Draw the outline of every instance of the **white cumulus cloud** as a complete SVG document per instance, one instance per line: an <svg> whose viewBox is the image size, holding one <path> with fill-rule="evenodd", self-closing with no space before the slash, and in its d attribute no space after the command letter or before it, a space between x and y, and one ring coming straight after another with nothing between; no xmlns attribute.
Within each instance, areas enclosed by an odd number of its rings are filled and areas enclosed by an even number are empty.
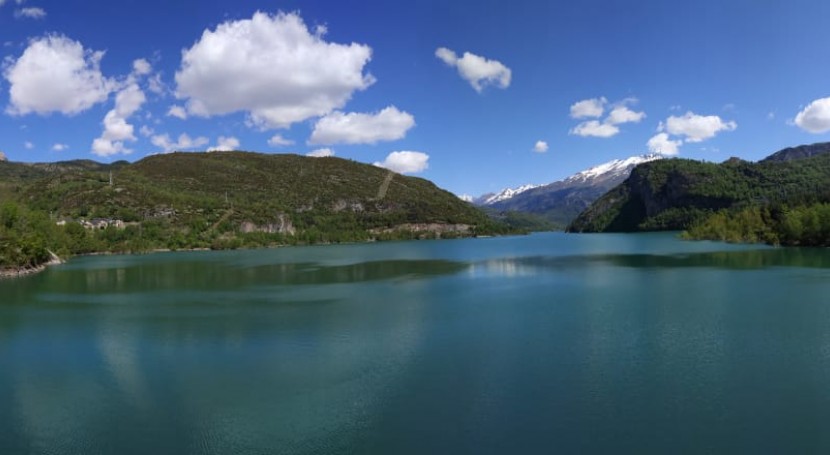
<svg viewBox="0 0 830 455"><path fill-rule="evenodd" d="M794 122L797 126L806 131L814 134L823 133L830 131L830 97L818 99L813 101L806 107L796 115Z"/></svg>
<svg viewBox="0 0 830 455"><path fill-rule="evenodd" d="M458 58L455 52L449 49L441 47L436 50L435 55L446 64L453 67L457 64Z"/></svg>
<svg viewBox="0 0 830 455"><path fill-rule="evenodd" d="M597 118L602 116L608 100L604 97L582 100L575 103L570 107L570 116L575 119L588 118Z"/></svg>
<svg viewBox="0 0 830 455"><path fill-rule="evenodd" d="M330 148L321 148L312 151L306 154L306 156L313 157L331 157L335 155L335 151Z"/></svg>
<svg viewBox="0 0 830 455"><path fill-rule="evenodd" d="M673 135L684 137L685 142L696 143L713 137L718 133L722 131L732 131L737 128L737 124L733 121L724 121L718 116L714 115L704 116L695 114L690 111L681 117L671 116L667 119L664 125L665 131Z"/></svg>
<svg viewBox="0 0 830 455"><path fill-rule="evenodd" d="M13 115L24 115L32 112L43 115L55 112L71 115L84 111L96 104L105 101L116 85L102 74L99 67L104 52L85 50L81 43L60 35L51 35L32 40L19 58L11 60L4 72L4 76L11 85L9 92L10 104L6 111Z"/></svg>
<svg viewBox="0 0 830 455"><path fill-rule="evenodd" d="M168 90L167 86L162 82L161 77L161 73L157 73L148 79L148 88L151 92L156 94L161 95L165 94Z"/></svg>
<svg viewBox="0 0 830 455"><path fill-rule="evenodd" d="M123 142L108 140L100 137L93 140L91 152L94 154L101 157L106 157L119 154L127 154L131 153L131 150L126 148Z"/></svg>
<svg viewBox="0 0 830 455"><path fill-rule="evenodd" d="M414 151L394 151L389 154L383 162L375 162L374 165L388 169L401 174L408 173L418 173L428 169L428 164L429 156L425 153Z"/></svg>
<svg viewBox="0 0 830 455"><path fill-rule="evenodd" d="M51 148L52 151L60 152L69 149L69 145L62 143L55 143Z"/></svg>
<svg viewBox="0 0 830 455"><path fill-rule="evenodd" d="M643 112L636 112L623 105L621 105L612 109L605 121L605 122L613 125L617 125L627 123L638 123L647 115Z"/></svg>
<svg viewBox="0 0 830 455"><path fill-rule="evenodd" d="M549 147L547 142L540 140L536 142L534 146L533 151L537 153L544 153L548 151Z"/></svg>
<svg viewBox="0 0 830 455"><path fill-rule="evenodd" d="M101 136L93 141L92 148L92 154L104 157L119 154L128 154L133 152L125 146L124 141L135 141L134 126L126 121L146 102L146 97L136 82L132 81L116 95L115 107L106 114L103 121L104 130Z"/></svg>
<svg viewBox="0 0 830 455"><path fill-rule="evenodd" d="M368 88L376 79L362 71L371 58L371 47L359 43L339 44L324 41L325 27L318 27L313 34L297 13L280 13L273 15L257 12L252 18L222 23L214 30L205 30L199 40L191 47L183 51L181 66L175 75L177 97L187 100L187 107L190 114L204 117L241 111L248 112L252 123L261 128L285 128L296 122L323 115L344 106L355 91Z"/></svg>
<svg viewBox="0 0 830 455"><path fill-rule="evenodd" d="M577 126L570 130L570 134L585 137L595 137L606 138L611 137L619 133L619 128L612 124L606 123L602 123L596 120L589 120L591 121L586 121L579 124Z"/></svg>
<svg viewBox="0 0 830 455"><path fill-rule="evenodd" d="M295 141L285 138L279 134L274 134L268 141L268 145L272 147L280 147L293 145Z"/></svg>
<svg viewBox="0 0 830 455"><path fill-rule="evenodd" d="M142 76L151 73L152 67L150 63L145 59L137 59L133 61L133 72L138 75Z"/></svg>
<svg viewBox="0 0 830 455"><path fill-rule="evenodd" d="M43 8L37 7L24 7L16 10L14 14L15 18L42 19L46 17L47 13Z"/></svg>
<svg viewBox="0 0 830 455"><path fill-rule="evenodd" d="M453 50L441 47L436 50L435 55L446 64L451 67L455 67L462 78L469 82L472 87L479 93L487 86L491 85L504 89L509 88L511 81L512 71L502 63L496 60L491 60L486 58L466 51L460 59Z"/></svg>
<svg viewBox="0 0 830 455"><path fill-rule="evenodd" d="M208 138L201 136L192 139L187 133L182 133L175 142L171 140L170 136L167 134L156 135L152 136L151 141L152 144L160 148L165 152L188 150L201 147L208 143Z"/></svg>
<svg viewBox="0 0 830 455"><path fill-rule="evenodd" d="M182 120L187 120L188 116L185 108L179 105L171 105L166 115L169 116L178 118Z"/></svg>
<svg viewBox="0 0 830 455"><path fill-rule="evenodd" d="M569 134L585 137L597 137L606 138L613 137L621 131L618 125L629 123L637 123L646 117L646 113L634 111L627 106L638 102L637 98L627 98L612 104L612 109L603 120L585 120L570 130ZM570 116L575 119L601 118L606 111L606 107L609 103L605 96L578 101L570 106Z"/></svg>
<svg viewBox="0 0 830 455"><path fill-rule="evenodd" d="M208 152L227 151L234 151L239 149L240 145L240 141L235 137L231 137L219 136L218 140L216 145L207 149Z"/></svg>
<svg viewBox="0 0 830 455"><path fill-rule="evenodd" d="M682 140L671 140L665 131L654 136L647 142L647 146L650 152L665 155L675 155L679 153L679 148L682 144Z"/></svg>
<svg viewBox="0 0 830 455"><path fill-rule="evenodd" d="M411 114L399 110L392 105L378 112L370 114L360 113L345 113L336 111L321 118L316 124L309 140L309 144L321 144L325 145L338 144L374 144L381 141L393 141L403 138L408 130L415 126L414 118Z"/></svg>
<svg viewBox="0 0 830 455"><path fill-rule="evenodd" d="M30 150L34 148L35 147L33 143L29 141L27 141L24 143L24 147L28 150Z"/></svg>
<svg viewBox="0 0 830 455"><path fill-rule="evenodd" d="M127 118L136 112L143 105L146 100L146 98L143 92L134 81L118 92L115 99L115 106L114 111L118 117Z"/></svg>

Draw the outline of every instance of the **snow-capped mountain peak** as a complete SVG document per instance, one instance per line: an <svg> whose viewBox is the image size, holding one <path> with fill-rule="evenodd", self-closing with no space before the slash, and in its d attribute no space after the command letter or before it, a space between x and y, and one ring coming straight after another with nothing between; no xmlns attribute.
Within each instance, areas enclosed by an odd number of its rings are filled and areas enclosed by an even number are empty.
<svg viewBox="0 0 830 455"><path fill-rule="evenodd" d="M517 195L529 190L539 187L542 185L528 184L515 188L505 188L497 193L483 196L478 203L481 205L491 205L495 203L510 199Z"/></svg>
<svg viewBox="0 0 830 455"><path fill-rule="evenodd" d="M515 188L507 188L495 193L486 194L474 199L473 202L478 205L491 205L509 200L532 189L538 188L543 186L559 188L564 187L581 187L597 185L602 185L626 178L633 168L640 164L664 158L658 154L647 154L621 159L613 160L593 167L575 174L563 180L543 185L528 184Z"/></svg>
<svg viewBox="0 0 830 455"><path fill-rule="evenodd" d="M611 178L629 174L633 168L642 163L653 161L664 157L658 154L647 154L645 155L635 156L624 159L618 159L607 162L580 172L564 180L564 182L571 183L583 182L600 178Z"/></svg>

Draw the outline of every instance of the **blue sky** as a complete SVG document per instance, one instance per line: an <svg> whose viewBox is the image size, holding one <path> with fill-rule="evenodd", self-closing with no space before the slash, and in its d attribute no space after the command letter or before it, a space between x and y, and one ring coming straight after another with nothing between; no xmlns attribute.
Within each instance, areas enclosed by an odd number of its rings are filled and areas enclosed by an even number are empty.
<svg viewBox="0 0 830 455"><path fill-rule="evenodd" d="M387 1L106 1L0 0L0 40L3 62L0 84L0 149L10 160L31 162L86 158L101 161L129 160L176 149L194 151L228 148L273 153L326 154L381 165L427 178L455 193L476 195L522 184L551 182L605 161L650 152L720 162L734 155L753 161L786 146L830 140L830 43L825 26L830 20L830 1L621 1L601 0L572 2L500 0L391 2Z"/></svg>

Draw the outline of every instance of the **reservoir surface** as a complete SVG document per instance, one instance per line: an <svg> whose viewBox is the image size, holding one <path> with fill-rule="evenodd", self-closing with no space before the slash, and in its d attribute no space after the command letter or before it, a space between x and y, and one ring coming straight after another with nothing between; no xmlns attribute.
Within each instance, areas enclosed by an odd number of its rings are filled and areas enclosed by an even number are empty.
<svg viewBox="0 0 830 455"><path fill-rule="evenodd" d="M183 453L206 454L281 453L698 453L702 452L797 453L830 451L830 250L680 241L673 234L581 235L550 233L516 237L302 247L222 252L179 252L144 255L81 257L33 276L0 281L0 453L77 454Z"/></svg>

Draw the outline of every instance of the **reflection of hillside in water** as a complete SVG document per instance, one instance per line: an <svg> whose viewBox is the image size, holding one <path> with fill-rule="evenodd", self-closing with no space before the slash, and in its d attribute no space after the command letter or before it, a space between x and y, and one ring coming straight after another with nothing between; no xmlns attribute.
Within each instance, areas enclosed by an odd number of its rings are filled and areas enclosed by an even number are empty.
<svg viewBox="0 0 830 455"><path fill-rule="evenodd" d="M713 252L663 256L659 255L641 255L637 254L608 256L608 260L614 265L639 268L686 267L705 267L731 269L760 269L772 267L830 268L830 257L825 249L813 248L778 248L774 249L753 250L724 252Z"/></svg>
<svg viewBox="0 0 830 455"><path fill-rule="evenodd" d="M65 268L50 278L46 285L38 288L41 293L49 293L51 289L59 288L64 299L73 294L88 296L107 294L140 294L153 290L157 292L166 290L219 291L230 291L258 286L323 285L391 280L410 280L456 273L467 267L465 263L443 260L388 260L338 265L328 265L310 262L270 264L246 267L220 262L201 261L143 264L128 263L110 268L87 270L83 268Z"/></svg>
<svg viewBox="0 0 830 455"><path fill-rule="evenodd" d="M289 264L212 270L221 264L191 264L201 270L195 272L180 264L162 264L158 269L135 267L93 271L94 278L83 280L68 270L71 279L63 280L74 292L41 294L42 300L81 312L92 328L71 347L47 340L50 351L65 353L45 370L18 368L12 388L15 398L14 414L25 423L25 440L42 442L43 452L58 447L77 453L104 448L83 446L90 441L107 442L121 448L120 438L133 441L131 450L148 454L161 438L185 453L198 446L202 449L282 446L286 450L338 451L329 440L343 434L360 434L359 428L372 424L366 417L383 414L379 408L419 351L426 317L422 314L429 290L423 278L461 271L464 265L445 261L389 261L345 265ZM74 371L70 377L55 380L77 350L95 353L89 362L100 367ZM89 433L106 422L111 415L124 430L110 439ZM166 430L151 436L144 433L147 422ZM168 403L164 409L178 409L176 415L163 414L155 403ZM170 279L170 289L155 289L146 283L160 283ZM293 390L293 395L266 392ZM131 409L129 413L118 412L119 406ZM57 429L61 422L70 424L63 430ZM362 283L359 288L346 283Z"/></svg>
<svg viewBox="0 0 830 455"><path fill-rule="evenodd" d="M781 267L830 268L830 255L825 249L813 248L777 248L754 250L673 254L664 255L656 254L610 254L571 256L540 256L493 259L472 264L470 274L513 276L519 276L556 271L564 272L580 268L602 266L614 266L630 268L717 268L736 270Z"/></svg>
<svg viewBox="0 0 830 455"><path fill-rule="evenodd" d="M680 242L670 236L547 236L477 241L414 242L373 246L222 253L178 253L146 256L84 258L14 282L0 282L0 392L0 425L10 436L0 433L0 446L10 453L157 453L160 446L172 453L279 451L299 453L395 453L395 447L419 447L421 453L441 452L439 445L464 449L473 438L483 447L495 447L506 439L534 441L547 448L562 440L596 437L596 427L609 436L601 451L611 451L626 434L654 430L631 422L630 415L643 415L673 426L660 430L675 438L673 415L696 420L722 418L720 408L748 383L760 397L783 392L774 380L768 389L753 379L773 377L773 366L807 379L818 390L826 382L828 342L826 301L828 250ZM788 389L785 412L802 410L815 395L803 394L803 382ZM744 422L755 413L729 413L730 422Z"/></svg>

